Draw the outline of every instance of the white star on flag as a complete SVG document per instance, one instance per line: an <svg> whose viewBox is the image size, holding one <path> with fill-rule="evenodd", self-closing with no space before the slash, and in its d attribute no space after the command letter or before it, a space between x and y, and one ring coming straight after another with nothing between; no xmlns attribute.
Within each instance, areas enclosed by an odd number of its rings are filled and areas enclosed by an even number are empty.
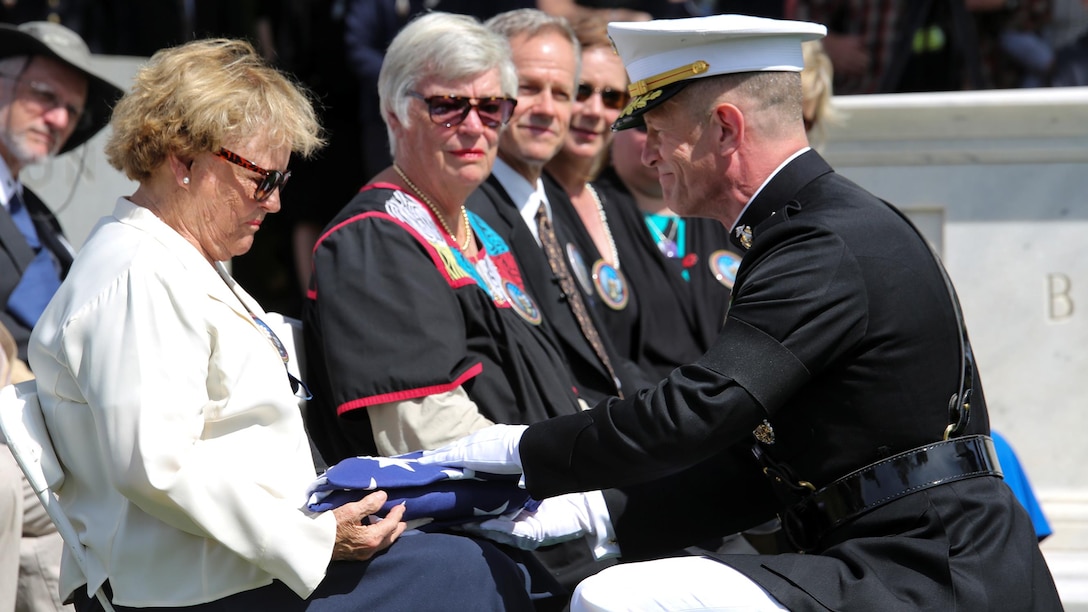
<svg viewBox="0 0 1088 612"><path fill-rule="evenodd" d="M391 466L395 466L400 467L408 471L412 472L416 471L413 465L414 461L406 459L402 459L394 457L376 457L375 459L379 468L385 468Z"/></svg>

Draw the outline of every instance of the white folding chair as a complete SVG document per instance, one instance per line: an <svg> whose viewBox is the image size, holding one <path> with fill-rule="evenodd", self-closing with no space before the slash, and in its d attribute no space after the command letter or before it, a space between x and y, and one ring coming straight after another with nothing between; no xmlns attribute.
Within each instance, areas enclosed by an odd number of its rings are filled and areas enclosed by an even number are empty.
<svg viewBox="0 0 1088 612"><path fill-rule="evenodd" d="M261 318L275 333L289 354L288 371L301 381L306 381L306 368L302 320L275 312L268 312ZM315 472L319 474L328 469L311 437L307 434L315 467ZM299 397L298 402L305 421L307 400Z"/></svg>
<svg viewBox="0 0 1088 612"><path fill-rule="evenodd" d="M63 482L64 474L45 423L38 397L34 380L0 388L0 428L11 452L70 551L82 573L86 576L89 561L87 553L72 524L64 512L53 490ZM95 595L106 612L113 612L113 607L100 587Z"/></svg>
<svg viewBox="0 0 1088 612"><path fill-rule="evenodd" d="M300 380L305 381L305 356L303 344L303 330L302 323L299 319L283 315L276 312L267 312L262 319L273 331L283 345L289 356L289 360L287 366L290 373ZM305 408L306 399L299 398L300 408Z"/></svg>

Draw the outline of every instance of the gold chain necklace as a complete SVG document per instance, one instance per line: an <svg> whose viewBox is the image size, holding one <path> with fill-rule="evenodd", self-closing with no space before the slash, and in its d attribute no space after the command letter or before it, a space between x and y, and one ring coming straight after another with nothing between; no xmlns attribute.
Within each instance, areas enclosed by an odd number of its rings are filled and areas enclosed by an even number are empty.
<svg viewBox="0 0 1088 612"><path fill-rule="evenodd" d="M437 207L427 195L411 181L399 167L398 165L394 164L393 169L406 184L411 189L422 199L432 212L445 232L450 236L461 251L467 251L473 235L465 206L462 204L460 207L460 212L466 234L464 241L458 244L455 233L450 228Z"/></svg>

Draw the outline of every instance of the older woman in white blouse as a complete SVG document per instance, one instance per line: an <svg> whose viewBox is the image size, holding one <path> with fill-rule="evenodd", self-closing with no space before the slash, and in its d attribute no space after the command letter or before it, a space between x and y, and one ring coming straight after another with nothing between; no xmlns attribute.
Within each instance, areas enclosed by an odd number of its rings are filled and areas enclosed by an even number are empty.
<svg viewBox="0 0 1088 612"><path fill-rule="evenodd" d="M101 219L32 336L30 355L46 420L66 474L58 496L88 549L93 568L84 579L67 559L62 569L61 594L77 593L77 608L90 609L82 583L92 591L108 579L117 608L186 607L205 610L454 609L517 609L529 606L518 570L492 546L456 536L422 534L398 540L405 528L399 507L380 520L369 520L387 498L380 492L322 515L302 508L315 469L281 343L262 321L262 308L232 280L221 262L247 252L267 215L278 211L291 153L308 154L322 144L311 103L292 82L263 62L248 43L219 39L195 42L158 52L136 76L133 88L115 107L107 153L110 163L140 184L133 195L119 198L113 215Z"/></svg>

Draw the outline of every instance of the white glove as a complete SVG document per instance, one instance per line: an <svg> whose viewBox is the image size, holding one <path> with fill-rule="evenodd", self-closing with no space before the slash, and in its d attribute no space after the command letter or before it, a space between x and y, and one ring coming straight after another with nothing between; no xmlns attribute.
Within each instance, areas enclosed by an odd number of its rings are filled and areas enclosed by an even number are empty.
<svg viewBox="0 0 1088 612"><path fill-rule="evenodd" d="M606 504L600 490L586 493L573 493L546 499L539 506L536 511L523 510L513 519L499 518L462 526L465 531L508 545L525 550L530 550L575 539L587 535L594 536L593 547L596 559L619 554Z"/></svg>
<svg viewBox="0 0 1088 612"><path fill-rule="evenodd" d="M418 462L425 464L436 464L454 467L458 467L496 474L518 474L522 472L519 450L519 445L522 434L528 426L524 425L505 425L499 424L481 429L446 446L432 451L424 451Z"/></svg>

